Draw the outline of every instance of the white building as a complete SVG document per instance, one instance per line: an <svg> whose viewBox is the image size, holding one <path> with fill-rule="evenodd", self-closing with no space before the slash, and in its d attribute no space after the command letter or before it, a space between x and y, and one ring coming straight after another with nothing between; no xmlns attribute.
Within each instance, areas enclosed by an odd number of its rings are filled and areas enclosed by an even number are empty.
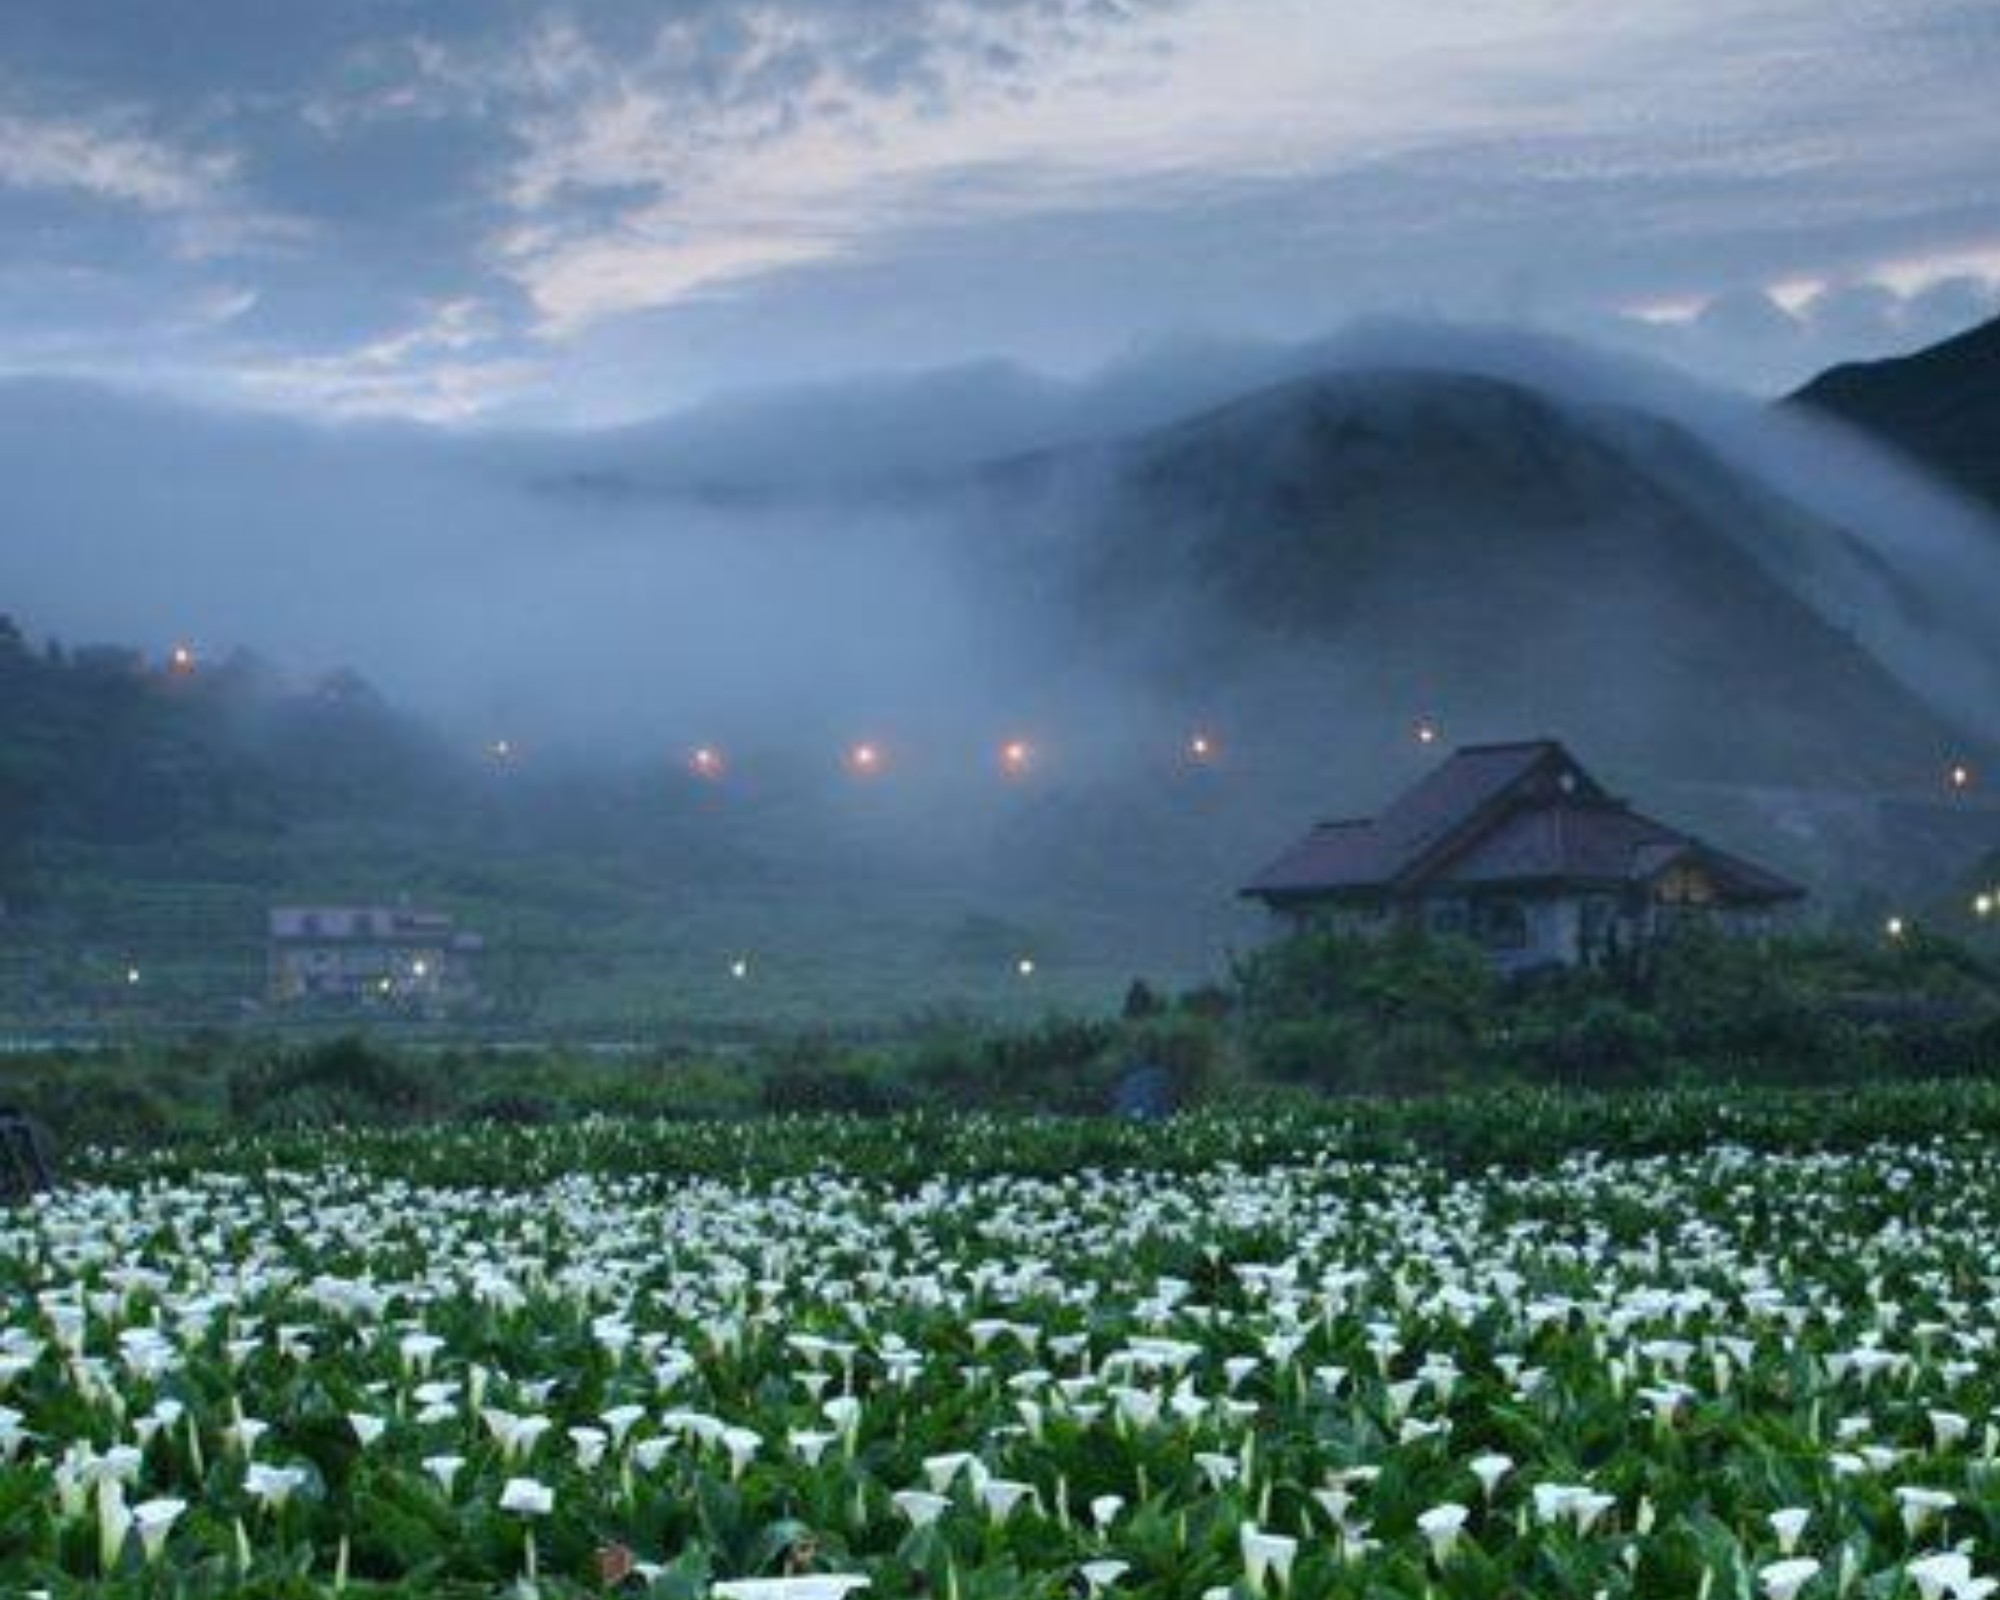
<svg viewBox="0 0 2000 1600"><path fill-rule="evenodd" d="M268 918L269 993L275 1004L411 1008L436 1012L463 1006L478 998L476 963L484 944L477 935L459 931L450 915L405 907L316 905L272 908Z"/></svg>

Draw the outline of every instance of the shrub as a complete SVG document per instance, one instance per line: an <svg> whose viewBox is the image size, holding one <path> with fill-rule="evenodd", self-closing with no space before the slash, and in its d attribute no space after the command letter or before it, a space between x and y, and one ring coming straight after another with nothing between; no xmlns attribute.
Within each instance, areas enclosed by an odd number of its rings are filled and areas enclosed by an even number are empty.
<svg viewBox="0 0 2000 1600"><path fill-rule="evenodd" d="M1362 1054L1365 1026L1356 1019L1334 1016L1275 1019L1253 1027L1248 1038L1249 1063L1255 1072L1285 1083L1307 1085L1331 1091L1352 1090L1357 1084L1357 1064Z"/></svg>
<svg viewBox="0 0 2000 1600"><path fill-rule="evenodd" d="M347 1036L239 1069L230 1075L226 1088L230 1114L241 1121L266 1125L399 1124L426 1121L446 1108L440 1072L421 1070L405 1060L376 1049L359 1037Z"/></svg>
<svg viewBox="0 0 2000 1600"><path fill-rule="evenodd" d="M919 1041L908 1056L905 1069L912 1086L925 1097L955 1106L1079 1112L1103 1109L1121 1063L1114 1048L1120 1035L1117 1025L1103 1021L1052 1017L1028 1030L986 1033L957 1028L934 1033Z"/></svg>
<svg viewBox="0 0 2000 1600"><path fill-rule="evenodd" d="M1531 1075L1545 1075L1576 1084L1594 1086L1638 1085L1662 1079L1675 1044L1673 1031L1656 1016L1612 995L1593 995L1574 1005L1545 1003L1508 1033L1505 1050L1510 1064Z"/></svg>
<svg viewBox="0 0 2000 1600"><path fill-rule="evenodd" d="M1178 1109L1202 1104L1216 1092L1225 1069L1226 1050L1223 1035L1215 1023L1198 1015L1182 1014L1156 1015L1128 1027L1121 1047L1120 1081L1131 1069L1154 1065L1164 1070L1172 1103Z"/></svg>
<svg viewBox="0 0 2000 1600"><path fill-rule="evenodd" d="M1333 1014L1355 1015L1380 1025L1421 1022L1438 1024L1471 1038L1490 1017L1501 988L1480 950L1460 940L1432 938L1412 927L1376 940L1314 929L1264 950L1238 966L1237 981L1245 1014L1252 1022Z"/></svg>

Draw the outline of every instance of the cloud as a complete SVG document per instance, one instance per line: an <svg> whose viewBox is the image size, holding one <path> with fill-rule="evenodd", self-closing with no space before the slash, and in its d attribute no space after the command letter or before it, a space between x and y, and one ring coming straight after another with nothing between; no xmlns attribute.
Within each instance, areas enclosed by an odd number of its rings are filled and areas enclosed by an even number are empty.
<svg viewBox="0 0 2000 1600"><path fill-rule="evenodd" d="M918 0L880 6L796 1L759 8L698 6L663 23L636 57L614 54L569 21L551 22L499 76L519 97L512 129L520 151L503 178L504 200L519 221L502 233L497 257L538 309L543 334L560 339L606 317L671 305L756 276L840 257L877 240L899 220L963 200L978 189L976 168L999 169L1016 156L1004 129L1051 110L1074 57L1150 39L1143 22L1174 7L1081 0L1006 0L982 9ZM975 178L952 199L955 178Z"/></svg>
<svg viewBox="0 0 2000 1600"><path fill-rule="evenodd" d="M2000 313L2000 269L1988 274L1951 271L1954 267L2000 262L2000 254L1974 248L1938 252L1934 278L1912 270L1906 261L1861 265L1839 280L1819 278L1737 286L1714 294L1624 308L1621 318L1599 330L1611 340L1756 391L1787 391L1827 367L1844 361L1878 358L1931 344Z"/></svg>
<svg viewBox="0 0 2000 1600"><path fill-rule="evenodd" d="M538 376L535 361L512 353L489 308L470 298L430 305L420 319L393 332L346 349L315 355L243 362L231 375L248 398L338 417L405 417L433 423L459 422L488 411Z"/></svg>
<svg viewBox="0 0 2000 1600"><path fill-rule="evenodd" d="M0 188L33 191L70 191L152 212L181 212L222 206L227 199L237 162L227 153L193 151L138 133L129 114L103 118L35 117L0 109Z"/></svg>
<svg viewBox="0 0 2000 1600"><path fill-rule="evenodd" d="M20 0L0 10L0 115L22 123L0 146L0 276L42 288L33 317L0 311L0 367L70 348L212 388L219 380L287 405L538 406L548 416L633 415L747 383L1000 356L1072 371L1177 331L1299 338L1373 311L1434 311L1627 339L1726 381L1770 385L1980 308L2000 233L2000 158L1988 87L2000 70L2000 16L1987 0L1628 0L1615 7L1554 0L700 0L540 0L275 8L259 0L204 0L204 50L174 49L176 6L110 8L111 25L87 26L75 0ZM478 306L478 343L452 345L438 307ZM185 308L248 296L244 310L195 330Z"/></svg>

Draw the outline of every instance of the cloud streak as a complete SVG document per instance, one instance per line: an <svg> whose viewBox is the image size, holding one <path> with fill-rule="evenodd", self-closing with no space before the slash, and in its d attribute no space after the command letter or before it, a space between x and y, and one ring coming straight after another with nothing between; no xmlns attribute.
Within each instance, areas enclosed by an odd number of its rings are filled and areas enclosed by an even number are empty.
<svg viewBox="0 0 2000 1600"><path fill-rule="evenodd" d="M32 319L0 320L0 367L32 367L35 351L90 347L93 372L118 363L207 393L318 409L588 419L629 416L741 385L997 355L1071 372L1185 330L1297 339L1366 313L1409 310L1512 320L1631 343L1726 381L1771 387L1981 308L2000 277L2000 145L1988 89L2000 67L2000 19L1983 0L1727 0L1586 6L1561 0L1019 0L692 0L668 9L627 0L324 8L303 22L242 0L211 0L208 52L168 51L157 37L189 0L134 17L106 0L21 0L0 23L0 277L52 285ZM236 303L201 336L185 313L148 320L136 307Z"/></svg>

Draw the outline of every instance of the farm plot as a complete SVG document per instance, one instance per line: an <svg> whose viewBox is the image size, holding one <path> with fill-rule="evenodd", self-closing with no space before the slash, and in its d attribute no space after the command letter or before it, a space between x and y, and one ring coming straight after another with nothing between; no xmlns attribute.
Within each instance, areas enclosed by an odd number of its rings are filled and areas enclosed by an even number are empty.
<svg viewBox="0 0 2000 1600"><path fill-rule="evenodd" d="M1985 1596L2000 1573L1999 1172L1990 1145L1936 1143L1850 1153L1571 1160L1530 1176L1318 1158L1270 1168L957 1178L897 1189L850 1169L750 1183L591 1174L511 1192L396 1181L342 1166L336 1137L318 1167L77 1188L0 1221L0 1592L9 1596L614 1595L787 1597L1290 1596Z"/></svg>

